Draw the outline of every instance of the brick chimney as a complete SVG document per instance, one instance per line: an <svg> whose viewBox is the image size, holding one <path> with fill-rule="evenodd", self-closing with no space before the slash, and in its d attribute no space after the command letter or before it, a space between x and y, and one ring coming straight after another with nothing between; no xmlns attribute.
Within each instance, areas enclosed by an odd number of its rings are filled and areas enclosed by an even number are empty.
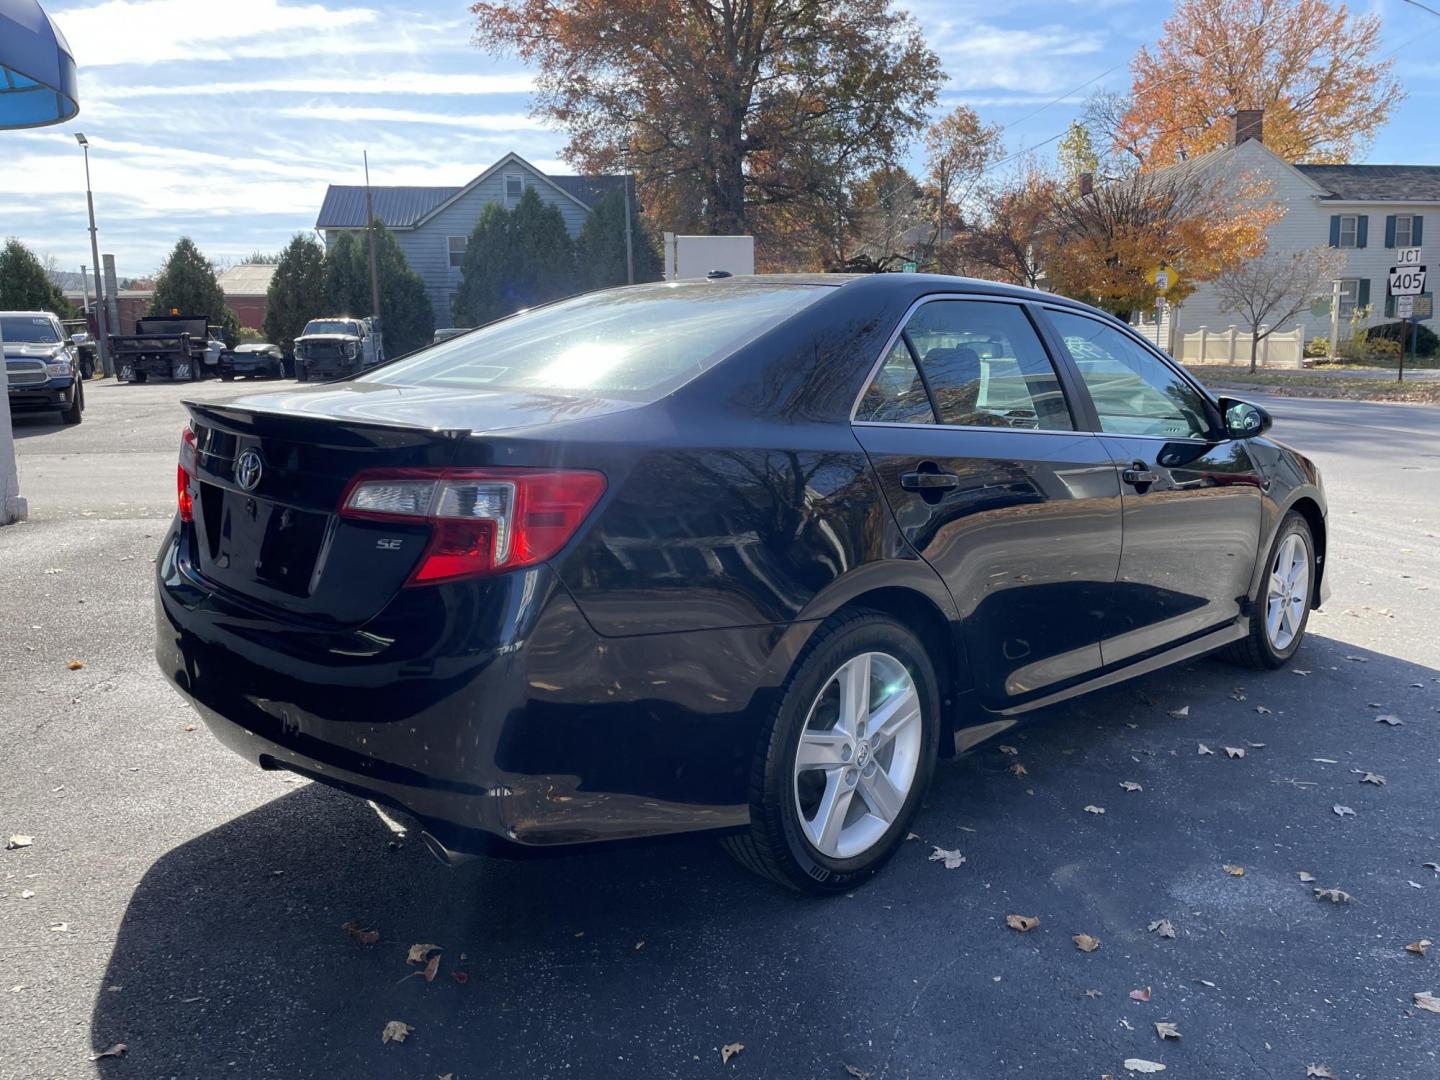
<svg viewBox="0 0 1440 1080"><path fill-rule="evenodd" d="M1264 144L1263 131L1264 109L1259 109L1236 110L1232 120L1232 134L1231 147L1237 146L1252 139Z"/></svg>

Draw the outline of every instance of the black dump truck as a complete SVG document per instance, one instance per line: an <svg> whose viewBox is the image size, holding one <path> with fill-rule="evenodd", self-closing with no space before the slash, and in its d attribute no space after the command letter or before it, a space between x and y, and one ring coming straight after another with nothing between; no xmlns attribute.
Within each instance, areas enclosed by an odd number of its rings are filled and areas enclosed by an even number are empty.
<svg viewBox="0 0 1440 1080"><path fill-rule="evenodd" d="M137 318L134 335L111 335L109 339L112 358L119 380L143 384L153 375L177 381L198 381L204 373L208 342L208 317L204 315L168 315Z"/></svg>

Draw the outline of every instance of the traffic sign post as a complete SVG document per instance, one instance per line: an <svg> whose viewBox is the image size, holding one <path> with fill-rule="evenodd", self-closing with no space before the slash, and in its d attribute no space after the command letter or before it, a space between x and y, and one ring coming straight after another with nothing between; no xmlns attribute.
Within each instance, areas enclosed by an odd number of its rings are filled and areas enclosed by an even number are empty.
<svg viewBox="0 0 1440 1080"><path fill-rule="evenodd" d="M1388 277L1389 291L1392 296L1417 295L1425 291L1427 266L1419 264L1394 265L1390 270Z"/></svg>
<svg viewBox="0 0 1440 1080"><path fill-rule="evenodd" d="M1415 319L1415 299L1425 293L1426 267L1421 261L1422 256L1421 249L1417 247L1396 249L1396 264L1390 270L1388 276L1388 290L1393 300L1395 316L1401 321L1401 330L1398 343L1400 347L1397 368L1397 382L1403 382L1405 356L1408 336L1413 349L1417 335Z"/></svg>

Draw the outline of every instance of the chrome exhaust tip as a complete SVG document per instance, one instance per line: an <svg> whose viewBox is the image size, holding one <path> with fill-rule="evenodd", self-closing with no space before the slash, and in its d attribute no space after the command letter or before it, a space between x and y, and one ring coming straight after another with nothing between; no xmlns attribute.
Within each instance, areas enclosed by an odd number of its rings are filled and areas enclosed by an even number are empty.
<svg viewBox="0 0 1440 1080"><path fill-rule="evenodd" d="M421 831L420 837L427 850L438 860L449 867L457 867L473 860L478 856L470 853L455 851L447 847L428 831Z"/></svg>

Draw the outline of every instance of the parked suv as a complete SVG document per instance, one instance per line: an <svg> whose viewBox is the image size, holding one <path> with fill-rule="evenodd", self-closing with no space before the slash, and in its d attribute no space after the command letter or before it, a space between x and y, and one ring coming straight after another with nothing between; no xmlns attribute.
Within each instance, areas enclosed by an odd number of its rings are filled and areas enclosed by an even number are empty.
<svg viewBox="0 0 1440 1080"><path fill-rule="evenodd" d="M328 379L355 373L380 363L384 360L381 335L374 319L337 316L310 320L294 342L295 374L299 382L314 378Z"/></svg>
<svg viewBox="0 0 1440 1080"><path fill-rule="evenodd" d="M83 382L80 371L76 346L66 335L60 320L51 312L0 312L0 336L3 340L9 390L9 402L12 412L50 410L59 411L66 424L80 424L84 407Z"/></svg>

